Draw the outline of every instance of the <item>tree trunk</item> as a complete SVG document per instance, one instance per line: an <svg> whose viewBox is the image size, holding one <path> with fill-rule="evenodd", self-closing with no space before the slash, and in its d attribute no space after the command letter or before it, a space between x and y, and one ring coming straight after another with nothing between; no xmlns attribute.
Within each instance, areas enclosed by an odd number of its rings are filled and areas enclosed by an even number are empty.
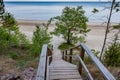
<svg viewBox="0 0 120 80"><path fill-rule="evenodd" d="M68 29L67 40L67 44L71 44L70 37L70 29Z"/></svg>
<svg viewBox="0 0 120 80"><path fill-rule="evenodd" d="M112 3L109 16L106 29L105 36L104 40L103 45L100 56L100 61L102 58L102 57L106 43L108 31L109 31L109 27L112 14L113 8L115 1L116 0L113 0Z"/></svg>

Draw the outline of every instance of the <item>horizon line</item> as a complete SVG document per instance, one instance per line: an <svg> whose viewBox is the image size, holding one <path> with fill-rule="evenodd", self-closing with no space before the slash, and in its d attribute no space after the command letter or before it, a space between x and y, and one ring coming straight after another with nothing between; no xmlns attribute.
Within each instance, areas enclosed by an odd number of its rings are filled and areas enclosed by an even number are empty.
<svg viewBox="0 0 120 80"><path fill-rule="evenodd" d="M3 1L6 2L113 2L111 1ZM116 2L120 2L120 1L116 1Z"/></svg>

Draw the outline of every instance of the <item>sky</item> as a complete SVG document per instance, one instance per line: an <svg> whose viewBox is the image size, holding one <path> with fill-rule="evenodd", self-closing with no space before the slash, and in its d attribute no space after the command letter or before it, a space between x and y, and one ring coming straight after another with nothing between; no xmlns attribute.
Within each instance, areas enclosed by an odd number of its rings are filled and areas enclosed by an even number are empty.
<svg viewBox="0 0 120 80"><path fill-rule="evenodd" d="M108 1L108 0L4 0L4 1ZM116 0L116 1L120 1L120 0ZM110 0L109 0L110 1Z"/></svg>

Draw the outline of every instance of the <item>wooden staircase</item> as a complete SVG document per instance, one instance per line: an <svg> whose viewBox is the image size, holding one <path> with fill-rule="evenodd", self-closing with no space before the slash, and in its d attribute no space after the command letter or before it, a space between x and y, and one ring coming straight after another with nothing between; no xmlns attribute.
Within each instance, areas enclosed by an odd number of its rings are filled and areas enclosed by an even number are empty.
<svg viewBox="0 0 120 80"><path fill-rule="evenodd" d="M88 56L93 62L99 70L100 74L102 74L102 76L104 79L105 80L117 80L114 77L100 61L93 54L84 44L79 44L81 45L75 46L75 47L68 50L62 51L62 54L57 48L56 46L53 51L46 46L48 45L43 45L42 50L40 57L39 66L38 64L38 69L36 77L36 80L83 80L82 77L82 70L84 70L87 80L94 80L92 76L86 66L84 62L84 58L85 52ZM79 52L79 55L76 55L75 59L76 59L79 64L77 65L79 66L72 64L73 56L73 50L76 50L77 48Z"/></svg>
<svg viewBox="0 0 120 80"><path fill-rule="evenodd" d="M82 79L78 71L78 69L76 65L70 63L63 60L62 59L61 54L59 50L54 50L53 53L53 57L52 55L53 59L49 67L49 80L82 80Z"/></svg>

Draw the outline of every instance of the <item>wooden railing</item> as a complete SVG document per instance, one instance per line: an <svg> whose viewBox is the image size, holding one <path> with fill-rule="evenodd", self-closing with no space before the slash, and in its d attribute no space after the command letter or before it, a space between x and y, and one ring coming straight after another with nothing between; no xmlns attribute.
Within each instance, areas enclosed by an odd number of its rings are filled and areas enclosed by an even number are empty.
<svg viewBox="0 0 120 80"><path fill-rule="evenodd" d="M49 67L48 67L52 60L52 52L48 47L47 45L43 45L40 57L38 68L37 73L36 80L49 80L49 75L48 77L49 73Z"/></svg>
<svg viewBox="0 0 120 80"><path fill-rule="evenodd" d="M84 62L84 58L85 52L88 56L93 62L99 70L102 75L103 76L105 80L116 80L114 77L107 69L100 61L101 60L97 59L97 57L93 55L93 54L88 48L88 47L83 44L79 44L81 45L75 47L68 50L62 51L62 57L64 60L68 60L71 64L72 63L73 57L73 50L77 48L77 49L81 49L79 51L79 56L78 54L75 58L79 61L79 64L78 69L81 75L82 71L82 67L86 73L87 76L89 80L94 80L86 66ZM69 51L69 55L68 53Z"/></svg>

